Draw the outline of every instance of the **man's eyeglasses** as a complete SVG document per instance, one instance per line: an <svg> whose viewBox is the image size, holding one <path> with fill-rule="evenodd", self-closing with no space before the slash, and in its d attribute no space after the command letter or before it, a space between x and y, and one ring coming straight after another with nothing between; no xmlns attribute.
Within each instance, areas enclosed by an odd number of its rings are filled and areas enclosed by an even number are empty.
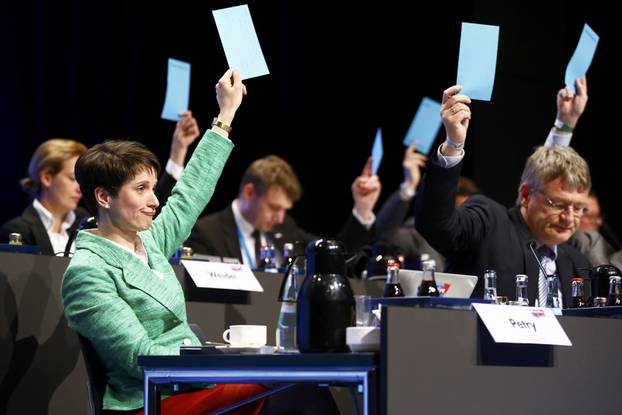
<svg viewBox="0 0 622 415"><path fill-rule="evenodd" d="M547 195L542 192L540 192L543 196L550 211L556 214L559 214L565 211L570 212L576 217L580 217L584 215L588 211L587 207L583 204L578 203L574 204L552 201Z"/></svg>

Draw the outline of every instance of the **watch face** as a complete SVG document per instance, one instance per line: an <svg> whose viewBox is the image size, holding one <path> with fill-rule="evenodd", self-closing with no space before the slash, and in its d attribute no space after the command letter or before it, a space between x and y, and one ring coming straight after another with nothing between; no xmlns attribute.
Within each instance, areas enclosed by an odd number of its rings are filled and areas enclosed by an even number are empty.
<svg viewBox="0 0 622 415"><path fill-rule="evenodd" d="M215 117L212 123L212 126L216 126L220 128L229 133L229 131L230 133L232 128L216 118Z"/></svg>
<svg viewBox="0 0 622 415"><path fill-rule="evenodd" d="M448 139L446 140L446 144L450 147L458 150L463 148L464 146L464 142L459 142L461 143L454 142Z"/></svg>

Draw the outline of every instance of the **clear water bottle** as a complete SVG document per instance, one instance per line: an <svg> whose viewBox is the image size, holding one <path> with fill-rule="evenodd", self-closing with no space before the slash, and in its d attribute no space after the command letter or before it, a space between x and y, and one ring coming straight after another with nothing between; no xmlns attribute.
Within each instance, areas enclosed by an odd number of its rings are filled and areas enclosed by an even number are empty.
<svg viewBox="0 0 622 415"><path fill-rule="evenodd" d="M298 352L296 340L297 332L297 304L299 287L306 272L306 258L304 255L305 243L296 243L294 249L294 253L284 276L279 295L279 299L281 306L277 322L276 335L276 342L277 350L281 352Z"/></svg>
<svg viewBox="0 0 622 415"><path fill-rule="evenodd" d="M524 274L516 274L516 300L512 305L520 305L527 306L529 305L528 292L527 290L528 286L528 276Z"/></svg>
<svg viewBox="0 0 622 415"><path fill-rule="evenodd" d="M607 300L607 306L618 306L622 305L622 278L619 276L611 276L609 279L609 292Z"/></svg>
<svg viewBox="0 0 622 415"><path fill-rule="evenodd" d="M547 288L547 292L546 307L551 308L560 308L561 306L559 298L559 279L557 275L548 275L546 278Z"/></svg>
<svg viewBox="0 0 622 415"><path fill-rule="evenodd" d="M490 300L497 301L497 276L496 271L491 269L487 269L484 274L485 289L484 290L484 299Z"/></svg>
<svg viewBox="0 0 622 415"><path fill-rule="evenodd" d="M585 282L584 278L572 278L572 301L571 308L577 308L588 307L588 299L586 293L585 286Z"/></svg>
<svg viewBox="0 0 622 415"><path fill-rule="evenodd" d="M279 268L279 272L286 272L291 260L292 262L295 256L294 251L294 245L295 244L287 242L289 243L284 243L283 248L282 258L282 262Z"/></svg>

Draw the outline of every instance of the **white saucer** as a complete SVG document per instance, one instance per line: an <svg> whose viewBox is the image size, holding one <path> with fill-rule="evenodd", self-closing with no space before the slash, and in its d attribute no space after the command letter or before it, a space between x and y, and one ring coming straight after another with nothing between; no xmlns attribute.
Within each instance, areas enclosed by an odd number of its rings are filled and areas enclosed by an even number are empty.
<svg viewBox="0 0 622 415"><path fill-rule="evenodd" d="M223 345L215 346L216 349L220 350L224 353L239 354L271 354L275 352L276 347L267 345L259 346L239 346Z"/></svg>
<svg viewBox="0 0 622 415"><path fill-rule="evenodd" d="M346 342L347 344L353 352L359 352L380 351L380 327L370 326L359 326L357 327L346 327Z"/></svg>

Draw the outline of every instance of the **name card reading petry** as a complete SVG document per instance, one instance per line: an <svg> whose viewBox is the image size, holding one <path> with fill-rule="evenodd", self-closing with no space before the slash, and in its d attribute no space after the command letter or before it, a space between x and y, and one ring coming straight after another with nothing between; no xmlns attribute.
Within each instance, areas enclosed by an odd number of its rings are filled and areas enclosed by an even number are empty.
<svg viewBox="0 0 622 415"><path fill-rule="evenodd" d="M474 303L473 306L493 338L498 343L542 344L549 345L572 346L572 343L559 323L552 309L548 308L486 304Z"/></svg>

